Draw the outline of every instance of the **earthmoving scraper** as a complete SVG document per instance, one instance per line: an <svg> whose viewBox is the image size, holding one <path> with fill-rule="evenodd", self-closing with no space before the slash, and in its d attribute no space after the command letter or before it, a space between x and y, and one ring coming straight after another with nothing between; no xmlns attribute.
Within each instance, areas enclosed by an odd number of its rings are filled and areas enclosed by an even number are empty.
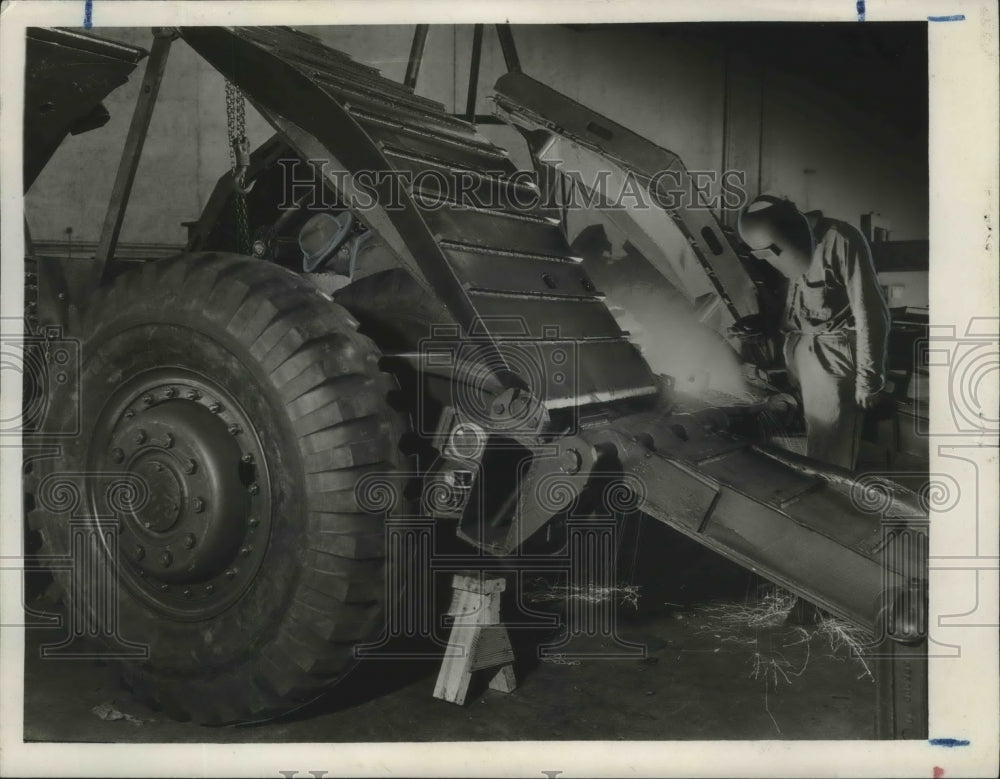
<svg viewBox="0 0 1000 779"><path fill-rule="evenodd" d="M444 407L434 436L442 455L425 475L468 487L463 501L429 513L458 520L458 534L482 553L505 557L541 531L565 509L543 498L542 486L563 479L569 501L612 473L629 483L642 511L724 556L886 640L886 646L919 646L925 631L926 512L913 493L886 481L861 482L842 472L764 445L745 429L727 428L727 414L685 411L659 381L615 321L555 219L537 201L537 187L520 176L505 150L483 137L472 124L301 32L280 28L181 28L180 37L245 95L277 133L248 168L257 183L247 196L250 213L276 215L285 192L268 177L283 153L320 164L324 184L349 204L376 171L412 182L400 192L383 191L354 215L396 266L385 275L354 278L336 297L361 322L374 307L380 315L406 302L388 293L415 288L444 315L447 334L434 350L416 340L403 347L368 330L388 364L406 364L424 379L436 378ZM679 159L515 73L500 80L498 103L508 116L578 145L580 165L607 165L648 174L661 165L684 175ZM697 267L666 266L682 290L711 301L704 309L722 327L758 311L755 289L711 214L678 208L670 217L682 225L697 258ZM318 304L263 257L214 259L200 252L233 251L220 225L229 217L227 198L213 197L193 232L190 257L175 259L169 280L197 279L201 269L222 261L283 286L276 321ZM196 438L212 428L186 422L204 411L203 392L134 402ZM363 478L348 466L365 452L353 448L321 461L323 472L288 476L324 490ZM268 674L298 680L316 664L311 635L268 658ZM447 194L428 204L413 184L429 173L473 182L474 204ZM338 529L318 541L360 550L370 534L354 509L343 517L327 510ZM222 721L274 711L276 698L229 700ZM164 687L190 712L202 702L195 673L185 684ZM263 302L233 315L268 335L270 307ZM239 274L224 272L214 294L222 301L240 301ZM306 414L355 411L373 399L334 399ZM887 734L917 736L927 721L918 715ZM205 444L225 469L229 437ZM143 586L166 575L142 557ZM331 308L330 322L312 322L309 328L349 322L340 308ZM649 237L658 229L639 214L625 213ZM314 392L326 399L339 385L324 381ZM299 669L273 666L286 650ZM252 420L228 426L236 439ZM263 450L248 460L263 473ZM236 542L234 554L260 552ZM324 616L332 634L344 626ZM319 690L329 680L307 677ZM86 298L86 290L74 290L70 300ZM294 457L270 465L292 467Z"/></svg>

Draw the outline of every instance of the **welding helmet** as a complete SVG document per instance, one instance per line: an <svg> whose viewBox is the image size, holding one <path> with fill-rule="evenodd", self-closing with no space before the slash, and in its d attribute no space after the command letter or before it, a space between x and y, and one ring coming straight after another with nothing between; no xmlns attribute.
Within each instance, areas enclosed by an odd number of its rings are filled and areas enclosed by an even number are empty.
<svg viewBox="0 0 1000 779"><path fill-rule="evenodd" d="M760 195L739 214L738 227L741 238L750 248L753 255L769 263L788 278L793 279L805 273L811 263L814 241L812 230L806 218L791 201L767 195Z"/></svg>

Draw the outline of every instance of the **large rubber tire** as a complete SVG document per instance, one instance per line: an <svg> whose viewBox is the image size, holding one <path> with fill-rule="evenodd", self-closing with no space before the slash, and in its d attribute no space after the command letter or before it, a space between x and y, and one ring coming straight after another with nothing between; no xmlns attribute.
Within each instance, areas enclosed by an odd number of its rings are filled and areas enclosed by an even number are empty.
<svg viewBox="0 0 1000 779"><path fill-rule="evenodd" d="M420 340L430 337L432 326L455 323L453 318L443 304L416 282L405 270L397 268L375 273L364 277L339 290L334 297L337 303L345 307L359 322L360 330L374 340L383 351L408 351L418 347Z"/></svg>
<svg viewBox="0 0 1000 779"><path fill-rule="evenodd" d="M387 402L395 380L379 368L380 352L346 311L293 273L269 263L236 255L201 253L159 261L123 274L95 295L82 315L80 388L55 399L52 407L69 427L78 410L81 433L62 445L62 455L49 465L49 476L70 475L84 498L84 515L97 516L101 475L127 469L153 481L149 506L128 510L118 521L119 639L150 648L147 660L121 660L124 679L138 696L178 718L216 724L261 720L307 703L342 678L355 663L353 647L377 638L383 626L386 572L383 514L355 494L359 478L409 468L398 446L409 422ZM52 511L51 500L36 508L47 554L71 554L67 512ZM193 474L184 471L186 435L192 451L207 453ZM93 622L98 605L76 596L70 607ZM206 530L190 551L183 547L199 531L198 521ZM161 432L174 421L178 428L170 437Z"/></svg>
<svg viewBox="0 0 1000 779"><path fill-rule="evenodd" d="M423 340L431 337L435 326L454 325L455 320L440 301L418 283L404 269L394 268L366 276L337 291L334 300L345 308L359 321L359 331L374 341L383 353L418 352ZM437 453L428 443L429 435L435 431L442 404L426 386L421 386L424 379L419 372L394 364L395 377L400 387L400 405L414 421L414 430L407 442L407 450L415 456L419 470L425 470L433 461Z"/></svg>

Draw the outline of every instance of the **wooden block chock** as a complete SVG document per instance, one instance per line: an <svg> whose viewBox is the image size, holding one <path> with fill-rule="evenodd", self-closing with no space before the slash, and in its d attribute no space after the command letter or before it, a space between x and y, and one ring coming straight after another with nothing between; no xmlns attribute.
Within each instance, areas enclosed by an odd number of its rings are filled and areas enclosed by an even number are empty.
<svg viewBox="0 0 1000 779"><path fill-rule="evenodd" d="M503 692L511 692L516 688L516 682L513 668L514 654L506 629L500 622L500 598L507 585L504 577L474 572L464 572L453 575L453 598L448 614L454 617L449 643L438 676L434 692L434 697L460 705L464 704L472 674L487 669L494 673L488 687Z"/></svg>

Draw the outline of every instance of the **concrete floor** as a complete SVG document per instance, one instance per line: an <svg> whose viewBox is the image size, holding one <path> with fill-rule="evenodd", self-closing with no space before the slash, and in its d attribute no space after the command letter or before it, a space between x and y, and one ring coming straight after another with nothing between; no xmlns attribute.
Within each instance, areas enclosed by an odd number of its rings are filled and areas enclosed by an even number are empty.
<svg viewBox="0 0 1000 779"><path fill-rule="evenodd" d="M818 632L779 625L755 629L732 619L735 611L754 601L760 580L647 519L632 547L624 579L640 586L638 608L625 605L618 610L620 638L646 646L646 659L537 659L537 647L558 637L554 630L522 630L514 635L519 687L510 695L484 689L484 679L463 708L431 697L438 667L435 659L400 661L360 669L341 688L293 716L257 726L210 728L172 721L129 698L111 667L95 661L40 659L38 646L56 640L56 630L33 629L28 632L25 683L25 740L87 742L314 742L565 739L651 740L696 739L864 739L873 737L875 685L862 664L844 649L834 651ZM586 653L608 649L605 639L577 637L563 651ZM103 704L129 717L105 720L93 710Z"/></svg>

